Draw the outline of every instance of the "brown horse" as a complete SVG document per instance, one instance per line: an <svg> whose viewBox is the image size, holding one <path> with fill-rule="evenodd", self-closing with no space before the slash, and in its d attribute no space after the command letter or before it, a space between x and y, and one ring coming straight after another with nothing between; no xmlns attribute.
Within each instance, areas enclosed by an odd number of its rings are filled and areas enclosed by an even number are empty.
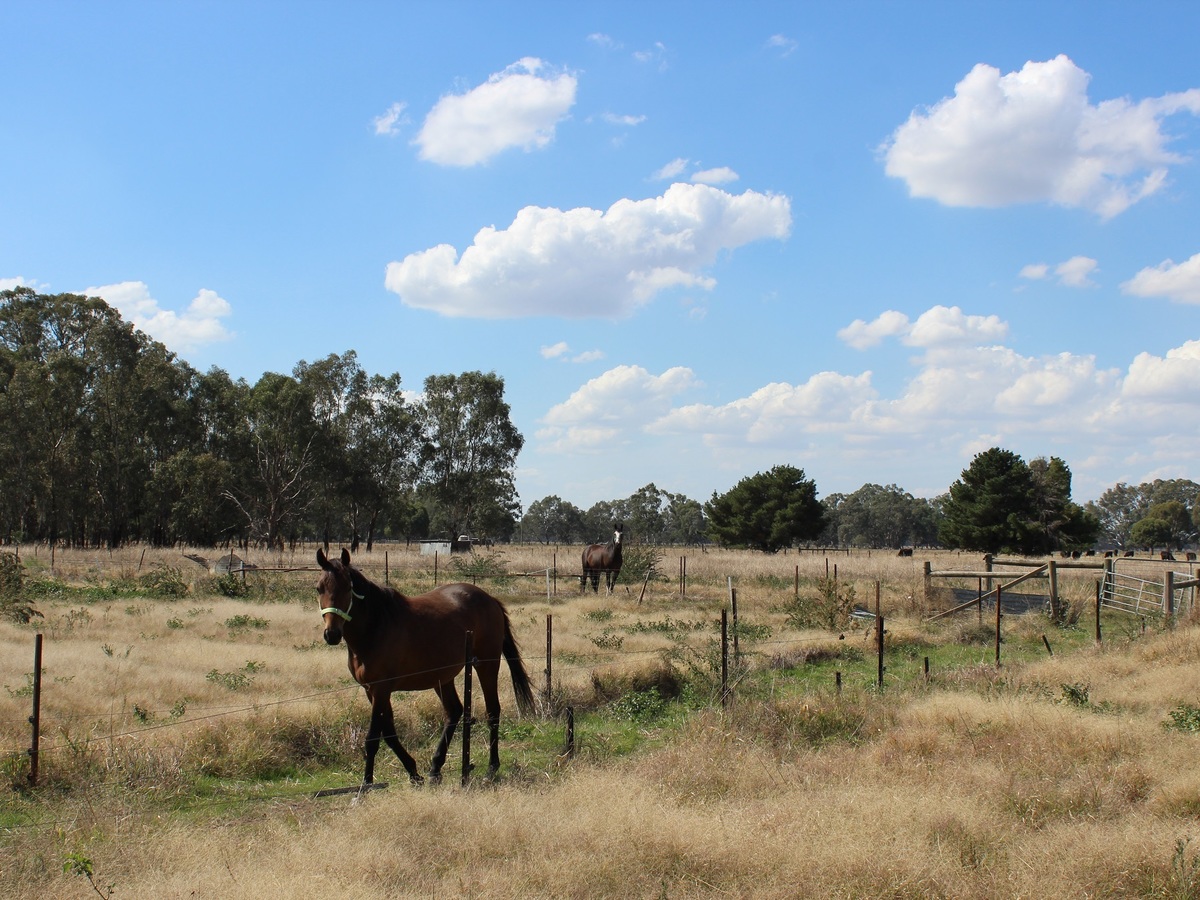
<svg viewBox="0 0 1200 900"><path fill-rule="evenodd" d="M365 691L371 704L371 718L365 744L364 784L373 783L374 762L381 738L396 753L413 783L423 782L415 763L396 735L391 697L394 691L434 690L444 707L445 725L431 763L430 778L439 781L448 748L464 710L454 680L465 664L465 637L468 630L473 636L474 669L483 694L490 733L489 778L499 769L498 738L500 715L498 680L501 656L507 659L518 705L524 713L534 709L530 682L511 630L508 614L501 602L481 589L469 584L448 584L416 597L406 597L395 589L374 584L350 564L350 553L343 548L340 561L330 559L318 548L317 561L323 571L317 586L326 643L335 645L345 638L350 673Z"/></svg>
<svg viewBox="0 0 1200 900"><path fill-rule="evenodd" d="M598 586L601 573L605 575L606 591L609 595L613 592L622 564L622 541L623 523L613 523L614 534L612 539L604 544L592 544L585 548L582 555L581 591L585 591L590 577L594 592L598 592Z"/></svg>

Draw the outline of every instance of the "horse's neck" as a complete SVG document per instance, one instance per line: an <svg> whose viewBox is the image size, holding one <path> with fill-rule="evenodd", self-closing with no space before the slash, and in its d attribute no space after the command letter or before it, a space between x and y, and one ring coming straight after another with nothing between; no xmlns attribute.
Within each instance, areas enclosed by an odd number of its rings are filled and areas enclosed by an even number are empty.
<svg viewBox="0 0 1200 900"><path fill-rule="evenodd" d="M358 614L353 617L359 627L355 629L360 643L379 633L384 622L395 615L407 605L407 599L400 592L390 587L381 586L365 580L365 589L361 595L356 595L354 609Z"/></svg>

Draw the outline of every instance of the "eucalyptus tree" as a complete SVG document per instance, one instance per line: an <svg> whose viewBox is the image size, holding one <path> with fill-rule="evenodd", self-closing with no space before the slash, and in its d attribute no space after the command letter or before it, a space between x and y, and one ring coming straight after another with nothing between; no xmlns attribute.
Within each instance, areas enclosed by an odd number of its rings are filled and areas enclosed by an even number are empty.
<svg viewBox="0 0 1200 900"><path fill-rule="evenodd" d="M9 432L0 443L0 466L6 473L4 487L13 499L8 505L9 528L53 541L65 536L69 541L117 544L136 536L155 518L147 505L146 485L154 468L186 443L188 370L166 348L124 322L102 299L69 294L41 295L26 287L0 293L0 370L5 418Z"/></svg>
<svg viewBox="0 0 1200 900"><path fill-rule="evenodd" d="M521 519L519 532L522 540L546 543L575 543L584 541L584 519L583 512L573 505L554 494L531 503Z"/></svg>
<svg viewBox="0 0 1200 900"><path fill-rule="evenodd" d="M893 548L929 542L929 505L895 485L866 484L849 495L834 494L824 500L833 527L832 536L838 545L856 547Z"/></svg>
<svg viewBox="0 0 1200 900"><path fill-rule="evenodd" d="M694 545L703 541L706 535L707 525L702 504L682 494L672 493L667 495L667 504L663 514L665 519L667 538L669 542L682 545Z"/></svg>
<svg viewBox="0 0 1200 900"><path fill-rule="evenodd" d="M661 490L654 483L650 483L636 490L626 501L627 511L623 519L624 526L641 544L661 544L668 541L666 511L669 504L669 494Z"/></svg>
<svg viewBox="0 0 1200 900"><path fill-rule="evenodd" d="M308 473L313 464L315 431L311 390L290 376L267 372L251 389L245 409L252 455L245 477L227 488L224 495L240 509L250 538L280 549L289 537L296 537L311 499Z"/></svg>
<svg viewBox="0 0 1200 900"><path fill-rule="evenodd" d="M54 541L62 537L82 543L86 536L76 532L82 521L75 513L88 499L87 472L80 423L85 421L90 374L84 358L94 322L110 313L104 302L71 295L40 295L27 287L0 292L0 378L0 406L6 425L0 438L0 470L10 512L7 530Z"/></svg>
<svg viewBox="0 0 1200 900"><path fill-rule="evenodd" d="M352 534L363 536L370 551L392 504L401 504L412 494L417 478L421 447L418 413L403 395L400 374L366 376L360 369L352 379L345 411L345 458L347 473L343 488Z"/></svg>
<svg viewBox="0 0 1200 900"><path fill-rule="evenodd" d="M642 537L629 527L628 520L632 517L629 499L622 500L598 501L586 510L583 516L583 530L581 542L586 544L595 543L603 543L612 538L614 523L622 523L626 524L624 541L642 542Z"/></svg>
<svg viewBox="0 0 1200 900"><path fill-rule="evenodd" d="M485 536L516 521L520 508L514 482L515 460L525 440L510 419L510 407L504 399L504 379L494 373L471 372L454 375L435 375L426 377L418 417L422 435L422 492L430 508L434 531L450 534L483 532Z"/></svg>
<svg viewBox="0 0 1200 900"><path fill-rule="evenodd" d="M1100 535L1102 539L1122 549L1131 544L1141 545L1130 535L1134 525L1148 516L1152 504L1175 500L1182 503L1193 518L1193 524L1200 528L1200 521L1196 521L1200 484L1188 479L1160 479L1150 482L1144 482L1135 486L1122 482L1105 491L1097 501L1088 504L1086 508L1098 518L1100 525Z"/></svg>

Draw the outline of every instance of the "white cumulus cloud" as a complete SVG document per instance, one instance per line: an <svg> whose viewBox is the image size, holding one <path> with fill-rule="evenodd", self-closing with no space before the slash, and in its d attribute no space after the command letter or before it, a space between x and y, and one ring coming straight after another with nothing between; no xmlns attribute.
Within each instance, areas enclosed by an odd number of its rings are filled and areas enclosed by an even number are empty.
<svg viewBox="0 0 1200 900"><path fill-rule="evenodd" d="M588 381L563 402L552 407L542 420L545 427L539 430L538 437L553 451L597 449L620 441L624 435L639 431L668 411L674 398L699 384L690 368L672 367L657 376L640 366L622 365L614 368Z"/></svg>
<svg viewBox="0 0 1200 900"><path fill-rule="evenodd" d="M444 315L495 318L542 316L618 318L627 316L665 290L676 286L709 290L716 282L704 273L720 253L757 240L786 238L791 228L790 200L785 196L748 191L735 195L710 186L676 183L655 199L617 201L608 210L525 207L505 230L492 227L481 229L460 256L455 247L442 244L388 264L385 285L408 306L436 311Z"/></svg>
<svg viewBox="0 0 1200 900"><path fill-rule="evenodd" d="M11 278L0 278L0 290L14 290L20 287L25 287L40 291L45 289L45 285L40 285L35 281L26 280L23 276L18 276Z"/></svg>
<svg viewBox="0 0 1200 900"><path fill-rule="evenodd" d="M1046 62L1027 62L1021 70L1003 75L993 66L978 64L956 85L954 95L943 99L930 108L913 112L882 147L887 174L904 180L913 196L932 198L946 205L980 207L1045 202L1089 210L1107 220L1163 187L1170 166L1183 160L1167 149L1169 138L1160 128L1164 117L1181 112L1200 114L1200 88L1135 102L1122 98L1091 104L1087 94L1089 75L1063 54Z"/></svg>
<svg viewBox="0 0 1200 900"><path fill-rule="evenodd" d="M1181 347L1169 350L1164 358L1145 352L1139 353L1131 363L1122 394L1126 397L1150 399L1161 403L1178 402L1194 404L1196 387L1200 382L1200 340L1186 341Z"/></svg>
<svg viewBox="0 0 1200 900"><path fill-rule="evenodd" d="M1096 270L1098 264L1096 260L1085 256L1075 256L1055 267L1055 273L1059 278L1061 284L1072 287L1089 287L1095 284L1090 277L1091 273Z"/></svg>
<svg viewBox="0 0 1200 900"><path fill-rule="evenodd" d="M443 96L427 115L416 140L420 158L442 165L471 166L484 163L507 148L520 147L527 151L545 147L553 140L557 124L566 116L576 100L577 78L563 71L544 76L539 73L548 66L539 59L527 57L489 78L486 82L464 93Z"/></svg>
<svg viewBox="0 0 1200 900"><path fill-rule="evenodd" d="M1200 253L1179 264L1175 264L1172 260L1166 260L1158 266L1142 269L1130 280L1122 284L1122 290L1126 293L1142 297L1163 297L1180 303L1193 304L1200 304Z"/></svg>
<svg viewBox="0 0 1200 900"><path fill-rule="evenodd" d="M88 296L100 297L117 310L126 321L175 352L186 352L207 344L227 340L233 337L220 320L232 314L231 305L212 290L201 289L182 312L163 308L151 294L147 285L139 281L128 281L115 284L87 288L83 293Z"/></svg>
<svg viewBox="0 0 1200 900"><path fill-rule="evenodd" d="M905 345L928 348L989 343L1001 340L1007 335L1008 327L998 316L967 315L958 307L947 307L938 305L922 313L914 323L904 314L894 310L887 310L871 322L859 319L837 332L839 339L856 349L864 349L877 345L890 336L899 338Z"/></svg>

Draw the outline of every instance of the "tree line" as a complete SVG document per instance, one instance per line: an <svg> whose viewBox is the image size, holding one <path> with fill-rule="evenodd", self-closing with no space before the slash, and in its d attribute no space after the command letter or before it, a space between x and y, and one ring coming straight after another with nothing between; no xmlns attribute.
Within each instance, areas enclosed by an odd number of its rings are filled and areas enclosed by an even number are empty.
<svg viewBox="0 0 1200 900"><path fill-rule="evenodd" d="M275 548L299 539L373 541L381 536L410 537L479 532L503 538L511 535L520 512L512 472L524 439L511 421L502 378L491 372L429 376L415 400L402 390L400 375L368 375L350 352L296 365L290 374L268 372L252 385L217 368L201 373L125 321L101 299L69 294L46 295L19 288L0 292L0 510L0 540L64 542L76 546L115 546L125 543L216 545L253 542Z"/></svg>
<svg viewBox="0 0 1200 900"><path fill-rule="evenodd" d="M606 538L614 522L622 521L631 540L651 544L695 544L709 542L770 552L800 546L867 548L937 547L1034 555L1081 552L1099 545L1115 548L1181 548L1200 537L1200 484L1186 479L1158 480L1133 487L1121 483L1105 492L1098 501L1080 505L1071 500L1071 471L1059 457L1040 457L1028 462L1013 452L994 447L977 455L945 494L932 499L917 498L895 485L866 484L850 494L834 493L818 500L816 483L797 468L786 464L747 477L703 504L648 484L626 499L597 503L585 512L555 495L531 503L516 532L521 540L551 543L588 543Z"/></svg>
<svg viewBox="0 0 1200 900"><path fill-rule="evenodd" d="M513 474L524 439L511 421L502 377L482 372L429 376L418 395L402 391L400 375L366 374L353 351L295 365L291 374L266 373L252 385L221 370L197 371L126 322L101 299L16 288L0 295L0 541L62 542L77 546L115 546L130 542L210 546L251 543L274 547L298 540L356 542L458 535L570 544L606 540L618 521L635 543L689 545L711 542L772 552L798 545L876 548L932 546L1039 554L1087 549L1092 546L1177 548L1196 541L1200 527L1200 485L1185 478L1114 487L1083 507L1071 500L1071 469L1058 457L1025 460L999 447L979 453L945 495L918 499L896 485L867 484L852 493L818 497L816 484L800 469L784 464L748 477L703 503L648 483L627 498L597 503L585 511L554 495L536 501L522 514Z"/></svg>

